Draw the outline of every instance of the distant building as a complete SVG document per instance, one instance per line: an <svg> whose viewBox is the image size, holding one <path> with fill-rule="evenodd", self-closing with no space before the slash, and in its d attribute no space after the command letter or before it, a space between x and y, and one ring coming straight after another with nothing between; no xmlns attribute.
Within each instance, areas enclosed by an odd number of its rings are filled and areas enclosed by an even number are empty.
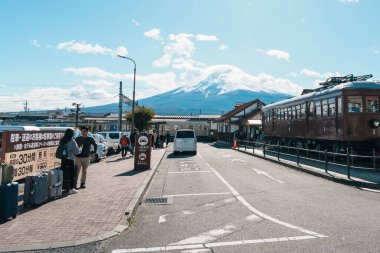
<svg viewBox="0 0 380 253"><path fill-rule="evenodd" d="M214 121L217 125L217 135L219 140L233 140L234 137L242 139L251 140L256 139L261 132L262 127L261 116L261 108L266 104L258 99L242 104L237 104L234 109L228 112Z"/></svg>

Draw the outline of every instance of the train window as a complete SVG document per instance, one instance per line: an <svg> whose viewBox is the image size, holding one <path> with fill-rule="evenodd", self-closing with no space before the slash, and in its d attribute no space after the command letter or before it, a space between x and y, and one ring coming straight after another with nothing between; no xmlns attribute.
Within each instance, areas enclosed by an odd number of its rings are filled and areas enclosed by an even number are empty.
<svg viewBox="0 0 380 253"><path fill-rule="evenodd" d="M366 111L369 112L378 112L379 110L378 101L378 97L376 96L366 96Z"/></svg>
<svg viewBox="0 0 380 253"><path fill-rule="evenodd" d="M328 101L327 99L323 99L322 102L322 115L324 116L328 116Z"/></svg>
<svg viewBox="0 0 380 253"><path fill-rule="evenodd" d="M347 98L348 112L363 112L362 96L348 96Z"/></svg>
<svg viewBox="0 0 380 253"><path fill-rule="evenodd" d="M301 119L302 118L301 113L301 105L297 105L296 108L296 113L297 119Z"/></svg>
<svg viewBox="0 0 380 253"><path fill-rule="evenodd" d="M309 103L309 117L314 117L315 115L315 109L314 102L312 101L310 102Z"/></svg>
<svg viewBox="0 0 380 253"><path fill-rule="evenodd" d="M338 114L342 114L342 97L338 97L337 102L337 112Z"/></svg>
<svg viewBox="0 0 380 253"><path fill-rule="evenodd" d="M303 119L305 118L305 104L301 104L300 107L300 118Z"/></svg>
<svg viewBox="0 0 380 253"><path fill-rule="evenodd" d="M329 110L328 115L332 116L335 115L335 108L336 110L335 101L335 97L333 98L328 99L328 104Z"/></svg>
<svg viewBox="0 0 380 253"><path fill-rule="evenodd" d="M287 120L289 116L289 113L287 108L284 108L284 120Z"/></svg>
<svg viewBox="0 0 380 253"><path fill-rule="evenodd" d="M315 101L315 115L316 117L321 116L321 101Z"/></svg>

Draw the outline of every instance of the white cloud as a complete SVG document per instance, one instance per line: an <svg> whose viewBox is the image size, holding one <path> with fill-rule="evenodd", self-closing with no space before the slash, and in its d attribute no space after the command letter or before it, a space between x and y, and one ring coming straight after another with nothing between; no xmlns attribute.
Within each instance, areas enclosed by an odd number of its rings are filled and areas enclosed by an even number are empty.
<svg viewBox="0 0 380 253"><path fill-rule="evenodd" d="M179 34L170 34L169 37L170 42L164 47L164 52L170 54L179 56L192 57L195 47L194 43L190 40L195 36L193 34L181 33Z"/></svg>
<svg viewBox="0 0 380 253"><path fill-rule="evenodd" d="M176 80L176 74L172 72L168 72L164 73L157 73L146 75L136 75L136 83L140 83L136 86L136 90L141 90L142 86L144 90L143 96L146 97L170 90L178 87L178 83ZM79 76L83 76L97 78L112 79L120 81L121 80L133 80L133 74L126 74L114 73L108 72L102 69L93 67L89 67L77 68L70 67L63 69L64 72L73 74ZM83 83L91 84L89 83L95 84L95 81L87 81ZM151 90L146 92L145 91L146 89Z"/></svg>
<svg viewBox="0 0 380 253"><path fill-rule="evenodd" d="M32 39L34 40L30 40L31 44L32 45L36 47L41 47L41 45L37 42L39 41Z"/></svg>
<svg viewBox="0 0 380 253"><path fill-rule="evenodd" d="M315 71L313 71L305 68L301 70L300 73L302 75L310 77L314 77L321 78L323 75Z"/></svg>
<svg viewBox="0 0 380 253"><path fill-rule="evenodd" d="M379 54L380 52L378 48L376 47L375 47L371 48L372 55L373 54Z"/></svg>
<svg viewBox="0 0 380 253"><path fill-rule="evenodd" d="M360 0L338 0L338 2L340 2L344 4L355 4L360 2Z"/></svg>
<svg viewBox="0 0 380 253"><path fill-rule="evenodd" d="M228 49L229 48L227 44L223 44L219 46L219 50L224 51Z"/></svg>
<svg viewBox="0 0 380 253"><path fill-rule="evenodd" d="M217 41L219 40L216 36L212 35L205 35L199 34L195 36L195 39L198 41Z"/></svg>
<svg viewBox="0 0 380 253"><path fill-rule="evenodd" d="M265 54L271 57L274 57L278 59L282 59L288 61L289 61L290 56L288 52L283 51L275 49L270 49L266 51Z"/></svg>
<svg viewBox="0 0 380 253"><path fill-rule="evenodd" d="M140 24L137 20L133 19L130 21L136 26L140 26Z"/></svg>
<svg viewBox="0 0 380 253"><path fill-rule="evenodd" d="M115 87L115 83L107 81L108 80L83 80L83 83L87 85L95 87L99 87L108 88Z"/></svg>
<svg viewBox="0 0 380 253"><path fill-rule="evenodd" d="M144 33L144 36L148 38L152 38L159 41L162 41L163 39L160 34L160 29L155 28L153 29L148 31Z"/></svg>
<svg viewBox="0 0 380 253"><path fill-rule="evenodd" d="M57 44L57 49L61 50L65 50L68 52L74 52L82 54L86 54L90 53L93 54L112 55L114 54L113 50L109 48L100 46L99 44L94 44L96 45L89 44L83 41L81 42L77 42L74 40L70 41L64 42Z"/></svg>
<svg viewBox="0 0 380 253"><path fill-rule="evenodd" d="M117 48L116 53L118 55L124 56L128 55L128 51L125 47L121 46Z"/></svg>
<svg viewBox="0 0 380 253"><path fill-rule="evenodd" d="M171 54L167 53L168 54L164 54L160 59L156 60L153 62L153 66L158 67L166 67L170 65L172 57Z"/></svg>

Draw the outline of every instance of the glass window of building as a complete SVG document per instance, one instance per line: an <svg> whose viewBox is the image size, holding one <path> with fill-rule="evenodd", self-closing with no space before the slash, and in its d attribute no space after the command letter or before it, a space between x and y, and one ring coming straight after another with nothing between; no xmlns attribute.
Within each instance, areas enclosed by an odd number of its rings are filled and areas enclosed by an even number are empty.
<svg viewBox="0 0 380 253"><path fill-rule="evenodd" d="M363 108L362 97L360 96L347 96L347 108L349 113L354 113L363 112Z"/></svg>
<svg viewBox="0 0 380 253"><path fill-rule="evenodd" d="M366 111L369 112L378 112L379 110L378 101L379 103L377 96L366 96Z"/></svg>

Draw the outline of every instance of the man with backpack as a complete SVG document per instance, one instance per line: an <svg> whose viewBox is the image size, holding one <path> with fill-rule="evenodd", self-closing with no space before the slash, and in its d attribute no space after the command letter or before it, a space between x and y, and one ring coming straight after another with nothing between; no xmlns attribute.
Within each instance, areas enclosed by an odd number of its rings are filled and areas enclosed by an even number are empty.
<svg viewBox="0 0 380 253"><path fill-rule="evenodd" d="M82 169L82 172L80 182L80 188L84 189L85 187L86 189L86 183L87 169L90 163L90 153L96 153L97 149L97 145L93 137L88 136L88 128L84 126L83 126L79 129L81 129L81 136L80 136L75 139L79 147L82 148L82 152L77 155L74 162L76 167L77 167L77 175L79 180L79 175ZM91 151L91 144L94 148L94 151L92 152Z"/></svg>

